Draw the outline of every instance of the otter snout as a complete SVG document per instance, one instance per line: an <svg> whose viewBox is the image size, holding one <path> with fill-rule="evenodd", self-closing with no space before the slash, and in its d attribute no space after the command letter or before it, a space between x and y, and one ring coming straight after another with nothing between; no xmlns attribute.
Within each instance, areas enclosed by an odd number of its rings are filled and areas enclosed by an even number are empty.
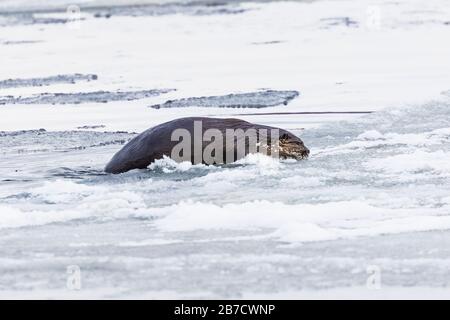
<svg viewBox="0 0 450 320"><path fill-rule="evenodd" d="M302 142L298 141L290 141L282 143L281 141L280 146L280 156L285 159L290 158L298 160L300 160L308 158L310 151L309 149L304 146Z"/></svg>
<svg viewBox="0 0 450 320"><path fill-rule="evenodd" d="M301 153L302 159L304 159L308 158L309 154L310 154L310 150L309 149L305 147L303 151Z"/></svg>

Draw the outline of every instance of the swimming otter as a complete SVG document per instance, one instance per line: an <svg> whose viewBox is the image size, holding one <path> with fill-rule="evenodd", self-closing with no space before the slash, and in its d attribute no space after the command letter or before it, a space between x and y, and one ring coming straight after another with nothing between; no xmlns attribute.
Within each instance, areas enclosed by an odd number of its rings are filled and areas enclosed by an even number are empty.
<svg viewBox="0 0 450 320"><path fill-rule="evenodd" d="M231 118L225 119L201 117L186 117L167 122L148 129L132 139L119 151L112 158L105 168L105 172L114 174L121 173L134 169L143 169L155 160L169 155L176 161L184 161L189 160L193 163L206 163L210 164L231 163L244 157L248 154L265 151L267 155L278 156L283 159L292 158L297 160L307 158L310 152L305 146L300 138L283 129L250 123L243 120ZM194 141L182 141L189 146L183 152L183 157L176 159L179 154L179 138L184 133L194 137ZM205 151L211 151L211 143L216 143L217 148L211 152L212 156L206 160ZM195 143L195 138L200 136L200 143ZM239 150L239 146L245 146L244 148ZM228 136L231 131L234 135Z"/></svg>

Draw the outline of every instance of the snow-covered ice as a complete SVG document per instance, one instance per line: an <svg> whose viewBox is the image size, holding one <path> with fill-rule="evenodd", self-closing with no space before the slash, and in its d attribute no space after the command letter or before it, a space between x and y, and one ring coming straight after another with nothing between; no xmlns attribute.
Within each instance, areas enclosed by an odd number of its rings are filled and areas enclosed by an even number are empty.
<svg viewBox="0 0 450 320"><path fill-rule="evenodd" d="M68 23L23 22L20 18L0 25L0 79L58 79L58 75L97 75L96 81L51 81L43 86L1 86L0 97L27 99L44 93L117 92L156 90L161 94L104 103L0 104L0 297L53 298L363 298L418 298L450 296L450 250L446 244L450 238L450 96L450 41L450 7L445 0L419 1L340 1L230 3L237 12L201 12L184 9L150 15L113 14L109 19L86 10L75 29ZM312 153L307 161L280 161L260 155L251 155L233 164L217 166L176 163L167 157L155 162L146 170L136 170L118 175L106 175L102 169L112 155L138 132L170 119L195 115L224 117L231 116L254 122L282 127L300 136ZM148 107L177 99L256 92L265 90L296 90L301 94L288 104L258 109L200 107L157 109ZM74 292L66 288L66 267L78 264L82 273L82 290ZM366 285L371 265L381 271L381 288L375 291ZM16 6L13 1L0 1L0 16ZM43 4L23 0L21 8L34 8ZM313 114L317 112L344 112L348 111L373 112L369 113ZM61 16L65 13L51 11L50 16Z"/></svg>

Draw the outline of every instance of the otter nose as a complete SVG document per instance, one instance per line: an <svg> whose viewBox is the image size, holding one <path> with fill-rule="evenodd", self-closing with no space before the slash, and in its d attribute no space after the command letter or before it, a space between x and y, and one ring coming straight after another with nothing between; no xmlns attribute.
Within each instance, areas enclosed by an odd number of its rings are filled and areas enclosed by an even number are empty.
<svg viewBox="0 0 450 320"><path fill-rule="evenodd" d="M305 149L302 153L302 157L305 158L309 156L310 150L305 148Z"/></svg>

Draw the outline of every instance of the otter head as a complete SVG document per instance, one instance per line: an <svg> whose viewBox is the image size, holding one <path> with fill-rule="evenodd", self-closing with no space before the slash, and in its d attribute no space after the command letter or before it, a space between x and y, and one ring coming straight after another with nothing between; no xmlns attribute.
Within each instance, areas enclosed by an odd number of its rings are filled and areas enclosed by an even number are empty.
<svg viewBox="0 0 450 320"><path fill-rule="evenodd" d="M279 138L279 157L282 159L294 159L299 160L307 158L310 152L308 148L304 144L301 139L292 134L288 132L282 132Z"/></svg>

